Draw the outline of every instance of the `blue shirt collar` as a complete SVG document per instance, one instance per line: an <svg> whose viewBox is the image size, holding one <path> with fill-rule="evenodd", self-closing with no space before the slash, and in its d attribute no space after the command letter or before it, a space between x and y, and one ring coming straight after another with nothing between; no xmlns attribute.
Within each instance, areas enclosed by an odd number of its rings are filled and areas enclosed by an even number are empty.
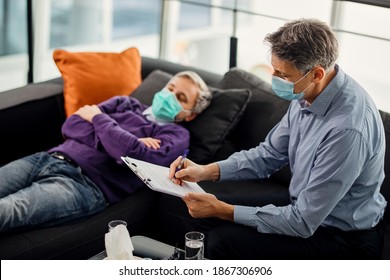
<svg viewBox="0 0 390 280"><path fill-rule="evenodd" d="M345 74L340 67L336 64L335 66L336 74L335 76L310 106L304 106L307 104L301 104L304 110L307 110L317 115L321 116L325 115L332 101L339 91L343 84L345 80Z"/></svg>

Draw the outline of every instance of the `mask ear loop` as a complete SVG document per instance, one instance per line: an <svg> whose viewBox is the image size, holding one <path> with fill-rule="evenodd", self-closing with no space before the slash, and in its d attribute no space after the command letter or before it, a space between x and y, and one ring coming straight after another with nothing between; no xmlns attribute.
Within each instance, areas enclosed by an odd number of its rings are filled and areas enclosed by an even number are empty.
<svg viewBox="0 0 390 280"><path fill-rule="evenodd" d="M182 109L183 112L189 113L193 113L193 110Z"/></svg>
<svg viewBox="0 0 390 280"><path fill-rule="evenodd" d="M302 77L297 81L293 83L294 85L298 83L308 75L313 69L310 70Z"/></svg>
<svg viewBox="0 0 390 280"><path fill-rule="evenodd" d="M190 117L193 112L193 110L182 109L181 112L185 112L190 114L189 115ZM175 122L179 122L184 121L185 118L180 119L176 119L176 116L175 118Z"/></svg>
<svg viewBox="0 0 390 280"><path fill-rule="evenodd" d="M295 85L296 84L306 77L313 69L310 70L302 77L297 81L293 84ZM302 91L299 93L301 94L303 93L304 94L307 89L314 83L312 82L308 85L310 86L308 86Z"/></svg>

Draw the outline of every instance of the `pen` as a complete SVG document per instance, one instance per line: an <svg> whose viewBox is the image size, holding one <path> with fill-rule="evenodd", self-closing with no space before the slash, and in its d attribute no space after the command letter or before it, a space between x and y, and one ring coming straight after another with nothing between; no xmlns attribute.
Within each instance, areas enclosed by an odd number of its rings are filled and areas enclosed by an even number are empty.
<svg viewBox="0 0 390 280"><path fill-rule="evenodd" d="M179 171L182 167L185 159L186 159L187 156L189 152L189 149L186 149L183 154L182 157L182 158L179 164L176 168L176 171L175 172Z"/></svg>

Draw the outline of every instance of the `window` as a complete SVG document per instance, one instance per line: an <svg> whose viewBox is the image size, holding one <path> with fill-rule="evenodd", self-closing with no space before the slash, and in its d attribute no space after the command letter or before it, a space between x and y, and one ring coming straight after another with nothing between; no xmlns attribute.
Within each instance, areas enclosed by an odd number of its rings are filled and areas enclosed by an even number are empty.
<svg viewBox="0 0 390 280"><path fill-rule="evenodd" d="M26 16L26 1L18 0L14 1L8 0L0 0L0 39L0 56L13 55L27 52L27 34L26 27L27 29Z"/></svg>
<svg viewBox="0 0 390 280"><path fill-rule="evenodd" d="M52 59L52 51L57 48L62 48L71 51L101 51L118 52L133 46L139 48L141 55L158 57L159 40L162 0L65 0L59 1L49 0L35 3L43 26L47 20L50 27L36 30L36 36L42 38L38 43L35 64L35 81L41 81L60 76L60 74ZM50 44L44 44L48 40Z"/></svg>
<svg viewBox="0 0 390 280"><path fill-rule="evenodd" d="M27 83L27 73L28 69L27 52L27 12L26 1L22 0L0 0L0 91L1 91L24 85Z"/></svg>
<svg viewBox="0 0 390 280"><path fill-rule="evenodd" d="M180 13L178 27L179 30L183 30L193 28L200 28L210 26L211 22L211 10L210 8L211 0L199 0L197 1L191 1L196 4L186 3L181 3L180 8ZM195 3L204 4L204 5L198 5Z"/></svg>
<svg viewBox="0 0 390 280"><path fill-rule="evenodd" d="M98 43L103 41L103 33L102 35L103 27L103 18L102 1L88 0L79 1L65 0L60 1L51 1L50 39L50 48L54 48L85 44Z"/></svg>
<svg viewBox="0 0 390 280"><path fill-rule="evenodd" d="M339 64L344 70L348 74L358 81L369 93L378 107L385 111L390 112L390 106L388 89L390 88L390 81L388 78L388 69L387 65L390 65L390 55L388 51L390 48L390 38L388 30L390 29L390 9L362 4L349 2L341 2L339 8L339 16L335 27L338 32L340 48Z"/></svg>
<svg viewBox="0 0 390 280"><path fill-rule="evenodd" d="M160 0L113 0L113 23L112 38L113 40L151 34L159 34L160 30L162 1Z"/></svg>

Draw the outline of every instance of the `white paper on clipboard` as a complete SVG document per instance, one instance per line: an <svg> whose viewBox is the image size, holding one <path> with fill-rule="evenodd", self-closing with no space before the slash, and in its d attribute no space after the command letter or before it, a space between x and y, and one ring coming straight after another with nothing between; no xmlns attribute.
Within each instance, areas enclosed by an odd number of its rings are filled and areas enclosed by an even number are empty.
<svg viewBox="0 0 390 280"><path fill-rule="evenodd" d="M168 194L179 197L183 197L187 192L206 193L197 183L184 181L182 185L178 185L174 183L170 180L168 176L169 172L169 168L161 166L144 161L135 159L128 157L120 157L132 171L152 190Z"/></svg>

